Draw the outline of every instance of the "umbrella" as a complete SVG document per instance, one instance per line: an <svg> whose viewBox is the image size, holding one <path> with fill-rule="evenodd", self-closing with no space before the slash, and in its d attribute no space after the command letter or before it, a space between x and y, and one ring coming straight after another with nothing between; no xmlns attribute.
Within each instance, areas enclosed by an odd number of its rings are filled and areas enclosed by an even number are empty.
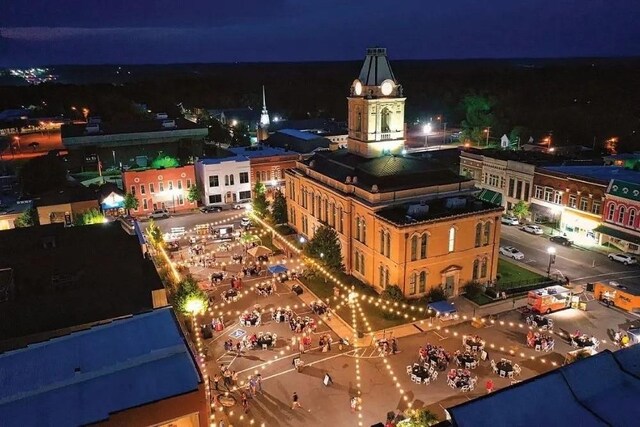
<svg viewBox="0 0 640 427"><path fill-rule="evenodd" d="M276 264L278 265L273 265L268 267L268 271L273 274L277 274L286 273L288 270L289 269L281 264Z"/></svg>
<svg viewBox="0 0 640 427"><path fill-rule="evenodd" d="M271 251L270 249L264 246L257 246L252 248L248 249L248 254L256 258L261 256L268 255L272 252Z"/></svg>

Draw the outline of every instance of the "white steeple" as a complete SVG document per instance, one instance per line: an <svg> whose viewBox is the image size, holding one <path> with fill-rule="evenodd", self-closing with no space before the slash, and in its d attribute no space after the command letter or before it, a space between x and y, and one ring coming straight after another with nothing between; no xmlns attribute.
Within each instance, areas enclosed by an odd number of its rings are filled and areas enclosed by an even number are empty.
<svg viewBox="0 0 640 427"><path fill-rule="evenodd" d="M260 119L260 127L267 127L270 123L270 121L268 111L266 106L266 102L265 89L263 84L262 89L262 94L263 104Z"/></svg>

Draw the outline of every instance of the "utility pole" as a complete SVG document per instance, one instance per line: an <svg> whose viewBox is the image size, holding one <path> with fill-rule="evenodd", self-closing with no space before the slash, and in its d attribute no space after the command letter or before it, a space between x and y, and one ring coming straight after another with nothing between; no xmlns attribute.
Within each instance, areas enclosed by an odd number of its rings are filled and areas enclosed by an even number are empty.
<svg viewBox="0 0 640 427"><path fill-rule="evenodd" d="M446 129L447 123L445 122L443 122L443 144L446 144L447 142L447 138Z"/></svg>
<svg viewBox="0 0 640 427"><path fill-rule="evenodd" d="M486 146L488 147L490 131L491 127L490 126L486 128Z"/></svg>

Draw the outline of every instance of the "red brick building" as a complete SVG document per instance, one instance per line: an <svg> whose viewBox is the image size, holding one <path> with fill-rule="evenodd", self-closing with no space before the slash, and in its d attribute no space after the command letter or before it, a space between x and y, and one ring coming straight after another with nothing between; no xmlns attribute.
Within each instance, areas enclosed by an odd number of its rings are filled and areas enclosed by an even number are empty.
<svg viewBox="0 0 640 427"><path fill-rule="evenodd" d="M196 185L195 170L194 165L187 165L179 167L160 169L130 170L123 173L123 185L126 192L134 194L139 203L138 209L130 211L133 216L144 216L150 213L155 209L167 208L171 213L191 210L197 206L197 202L189 202L187 197L189 189L192 185Z"/></svg>
<svg viewBox="0 0 640 427"><path fill-rule="evenodd" d="M275 190L279 190L284 192L284 171L288 169L295 168L296 162L300 156L297 152L274 147L263 146L258 146L233 148L230 150L237 154L249 158L250 162L251 177L252 189L256 182L260 182L264 184L267 191L267 197L271 198Z"/></svg>
<svg viewBox="0 0 640 427"><path fill-rule="evenodd" d="M612 180L609 185L605 200L602 218L603 224L596 229L600 235L600 243L612 245L626 252L630 252L636 254L640 254L640 184L618 180Z"/></svg>

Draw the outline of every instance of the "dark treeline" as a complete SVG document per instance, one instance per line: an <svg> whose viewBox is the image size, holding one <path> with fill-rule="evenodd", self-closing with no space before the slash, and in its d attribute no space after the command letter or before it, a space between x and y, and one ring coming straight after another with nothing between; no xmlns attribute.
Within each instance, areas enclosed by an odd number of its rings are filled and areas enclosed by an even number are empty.
<svg viewBox="0 0 640 427"><path fill-rule="evenodd" d="M544 137L552 130L554 144L581 144L590 146L595 140L599 146L606 138L620 137L620 149L640 149L640 59L580 59L576 60L442 61L391 61L396 77L404 87L407 98L407 121L411 122L442 114L450 127L458 126L465 118L466 112L461 102L467 94L481 95L491 101L492 135L509 134L516 127L524 128L536 138ZM269 111L289 118L328 117L345 120L346 100L351 82L357 77L361 62L328 63L193 64L158 66L121 66L131 75L115 77L116 66L58 67L54 70L65 82L65 77L74 73L73 81L102 80L116 83L67 84L51 83L34 86L0 86L0 108L11 108L22 105L41 105L45 100L48 114L71 114L70 105L84 106L106 119L125 119L137 116L132 102L146 103L152 111L164 111L175 114L180 101L186 107L228 108L246 106L259 107L261 86L266 86Z"/></svg>

